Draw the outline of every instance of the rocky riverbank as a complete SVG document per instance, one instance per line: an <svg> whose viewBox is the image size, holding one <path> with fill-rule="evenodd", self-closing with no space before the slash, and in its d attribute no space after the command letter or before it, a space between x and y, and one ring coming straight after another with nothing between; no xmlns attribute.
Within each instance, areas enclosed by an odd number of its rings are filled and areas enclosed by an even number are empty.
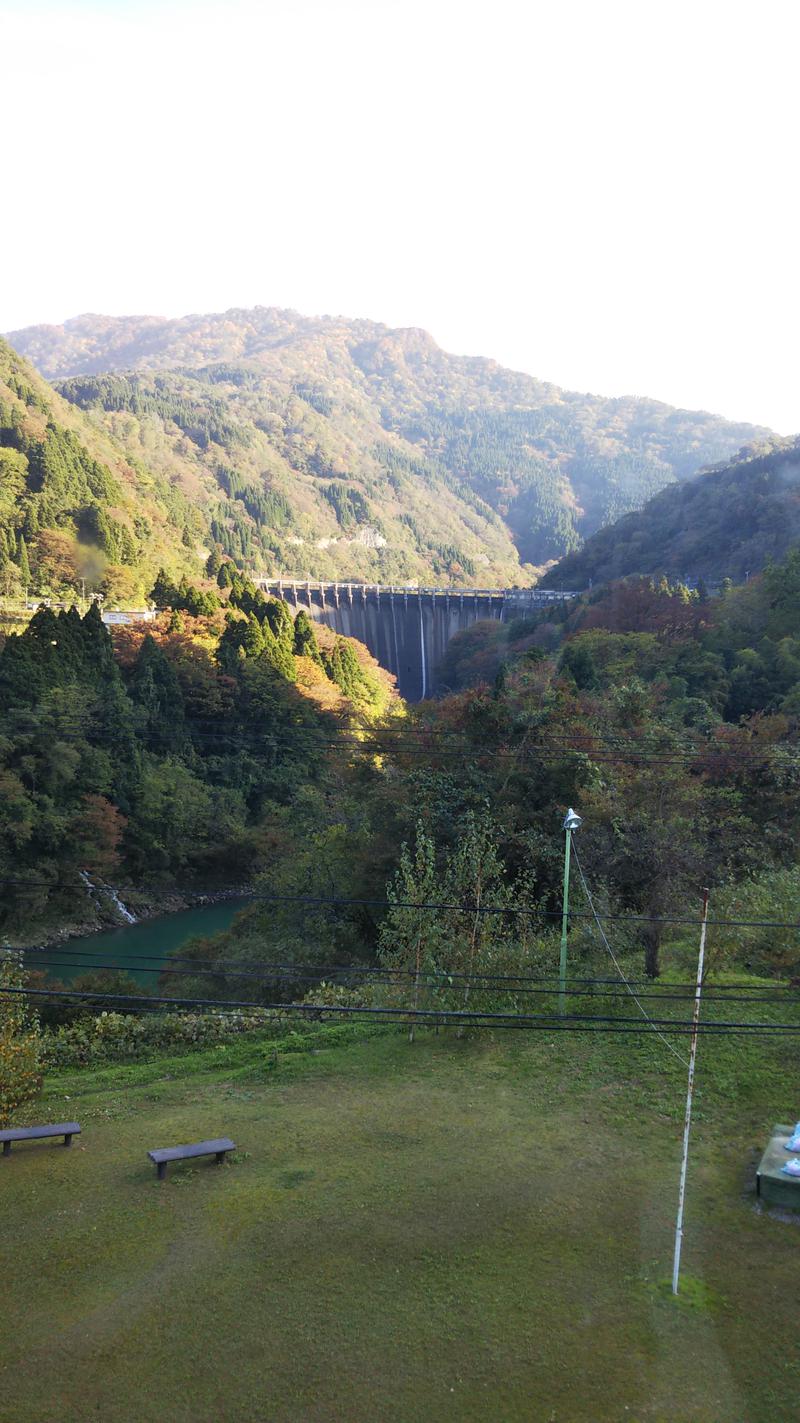
<svg viewBox="0 0 800 1423"><path fill-rule="evenodd" d="M164 890L154 891L129 887L120 888L113 891L118 901L132 917L128 919L114 906L114 900L110 897L102 902L90 901L95 913L84 920L76 920L52 929L38 929L30 934L16 933L6 935L1 942L5 947L29 950L53 948L74 939L140 922L192 908L238 898L246 898L252 891L251 886L224 886L211 890Z"/></svg>

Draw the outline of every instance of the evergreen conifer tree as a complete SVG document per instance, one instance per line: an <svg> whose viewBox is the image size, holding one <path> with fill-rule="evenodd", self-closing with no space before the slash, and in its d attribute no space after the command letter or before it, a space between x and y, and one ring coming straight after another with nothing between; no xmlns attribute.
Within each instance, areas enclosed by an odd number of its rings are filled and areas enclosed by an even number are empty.
<svg viewBox="0 0 800 1423"><path fill-rule="evenodd" d="M59 661L71 678L80 679L84 646L81 616L74 604L70 609L59 613L57 620L57 629L56 636L60 654Z"/></svg>
<svg viewBox="0 0 800 1423"><path fill-rule="evenodd" d="M287 646L285 640L276 638L271 628L269 621L265 619L262 628L264 646L263 651L264 660L268 662L281 677L291 681L295 680L295 666L291 648Z"/></svg>
<svg viewBox="0 0 800 1423"><path fill-rule="evenodd" d="M93 600L82 620L82 635L84 659L84 676L100 679L119 676L113 656L111 637L103 622L99 603Z"/></svg>
<svg viewBox="0 0 800 1423"><path fill-rule="evenodd" d="M174 584L162 567L158 572L154 585L149 594L149 598L158 608L174 607L177 591Z"/></svg>
<svg viewBox="0 0 800 1423"><path fill-rule="evenodd" d="M294 622L294 637L293 648L295 655L309 657L318 664L322 662L313 623L307 612L301 608L296 615Z"/></svg>
<svg viewBox="0 0 800 1423"><path fill-rule="evenodd" d="M290 653L294 650L294 625L289 607L282 599L270 599L265 602L265 614L270 627L277 641Z"/></svg>
<svg viewBox="0 0 800 1423"><path fill-rule="evenodd" d="M246 658L261 656L265 649L265 640L261 625L254 614L250 612L247 622L244 626L244 633L241 645Z"/></svg>
<svg viewBox="0 0 800 1423"><path fill-rule="evenodd" d="M27 547L24 535L20 532L18 545L17 560L20 572L20 578L27 589L31 582L31 570L28 556Z"/></svg>
<svg viewBox="0 0 800 1423"><path fill-rule="evenodd" d="M151 739L165 748L175 749L184 739L185 708L183 696L177 674L172 664L152 635L148 634L143 641L131 677L130 694L134 703L140 707Z"/></svg>
<svg viewBox="0 0 800 1423"><path fill-rule="evenodd" d="M323 653L323 665L329 678L337 684L345 695L356 701L368 691L356 654L348 640L337 636L334 647L330 653Z"/></svg>
<svg viewBox="0 0 800 1423"><path fill-rule="evenodd" d="M233 675L237 672L243 659L242 647L247 624L241 619L236 617L232 614L228 614L226 620L226 626L218 645L216 655L217 662L226 674Z"/></svg>

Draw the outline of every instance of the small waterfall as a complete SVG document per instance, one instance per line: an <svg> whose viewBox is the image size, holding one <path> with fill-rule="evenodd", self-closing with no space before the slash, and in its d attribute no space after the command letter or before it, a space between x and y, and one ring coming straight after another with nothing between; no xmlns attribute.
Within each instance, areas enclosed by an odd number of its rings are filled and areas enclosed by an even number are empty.
<svg viewBox="0 0 800 1423"><path fill-rule="evenodd" d="M111 886L101 882L103 892L111 901L118 914L127 923L137 923L136 916L130 912L121 900L117 891ZM97 903L98 899L98 892L87 871L80 870L79 875L92 899Z"/></svg>
<svg viewBox="0 0 800 1423"><path fill-rule="evenodd" d="M392 622L393 641L394 663L392 670L397 678L399 686L400 668L400 662L395 605L394 591L390 595L390 602Z"/></svg>
<svg viewBox="0 0 800 1423"><path fill-rule="evenodd" d="M426 657L423 612L423 599L421 593L418 598L420 625L421 665L422 680L421 689L421 700L425 701L427 692L427 680Z"/></svg>
<svg viewBox="0 0 800 1423"><path fill-rule="evenodd" d="M104 888L112 902L116 910L127 923L137 923L136 916L128 910L121 900L117 891L111 886L105 884Z"/></svg>

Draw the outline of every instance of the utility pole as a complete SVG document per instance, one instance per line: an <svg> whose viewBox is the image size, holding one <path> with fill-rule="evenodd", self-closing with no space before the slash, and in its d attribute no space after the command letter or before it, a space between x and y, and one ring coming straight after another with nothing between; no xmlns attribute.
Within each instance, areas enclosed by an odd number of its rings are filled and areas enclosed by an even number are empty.
<svg viewBox="0 0 800 1423"><path fill-rule="evenodd" d="M564 1017L565 1009L567 954L568 915L571 838L573 833L582 823L582 819L570 806L564 819L562 828L565 832L565 856L562 913L562 926L559 977L559 1014Z"/></svg>
<svg viewBox="0 0 800 1423"><path fill-rule="evenodd" d="M672 1283L673 1296L678 1294L681 1249L683 1233L683 1219L688 1158L688 1149L691 1120L701 994L702 988L709 895L709 891L706 887L703 891L703 910L693 1015L683 1142L683 1152L680 1178L678 1212L676 1226Z"/></svg>

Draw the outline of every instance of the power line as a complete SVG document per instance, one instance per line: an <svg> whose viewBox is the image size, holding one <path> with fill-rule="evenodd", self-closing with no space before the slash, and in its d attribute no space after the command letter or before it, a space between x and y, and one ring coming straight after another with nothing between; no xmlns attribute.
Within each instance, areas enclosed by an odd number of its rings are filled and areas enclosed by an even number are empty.
<svg viewBox="0 0 800 1423"><path fill-rule="evenodd" d="M352 972L369 975L415 976L414 971L390 966L353 963L316 964L312 962L239 959L226 959L218 956L205 961L189 956L171 955L162 950L151 954L125 950L125 958L131 961L148 960L195 965L202 963L221 964L234 971L237 966L290 973L306 971L318 975ZM452 979L467 977L480 978L487 981L508 983L527 982L545 983L559 981L560 975L523 973L515 974L479 973L472 975L464 974L459 970L443 968L438 972ZM727 993L743 989L763 993L781 991L780 1001L784 1001L787 994L799 991L794 986L769 983L758 985L744 982L715 985L715 990ZM107 953L105 949L71 949L65 944L63 951L56 947L32 948L15 952L37 955L54 955L63 963L63 956L95 957ZM571 975L564 981L581 984L615 984L619 979L595 975ZM692 984L669 980L663 986L673 989L685 989L691 992ZM653 985L653 978L638 979L629 978L629 982Z"/></svg>
<svg viewBox="0 0 800 1423"><path fill-rule="evenodd" d="M466 733L451 733L464 737L463 745L420 745L424 735L435 742L440 739L437 734L412 733L420 742L409 741L407 729L399 737L391 731L371 729L361 736L349 728L330 738L325 727L283 727L274 740L268 731L231 727L230 722L222 722L220 731L186 730L189 740L217 744L264 746L265 742L283 750L288 739L299 738L316 749L359 751L366 755L399 756L429 761L433 757L462 759L467 752L477 759L510 759L523 762L555 764L569 752L579 752L600 763L685 765L704 755L718 755L743 763L760 763L777 751L800 760L800 750L792 744L772 743L768 747L748 749L727 747L708 742L683 749L679 747L658 751L650 751L607 740L599 748L591 734L560 738L550 736L539 746L492 748L475 744ZM174 724L168 733L156 728L136 727L105 729L74 721L66 726L40 721L31 727L17 726L15 735L24 736L45 732L64 740L70 737L118 743L126 732L135 740L165 742L173 741L182 728L193 724L185 717L182 722Z"/></svg>
<svg viewBox="0 0 800 1423"><path fill-rule="evenodd" d="M753 755L795 744L791 742L758 743L752 737L747 746L731 746L707 736L670 745L671 728L660 728L644 734L621 734L607 729L575 730L560 735L542 724L525 728L524 737L539 731L544 746L595 747L599 741L604 748L630 750L655 755L694 754L709 750ZM487 727L451 728L403 721L392 724L371 724L361 727L338 723L342 728L339 739L385 738L400 743L412 744L414 740L427 742L460 743L455 749L470 741L473 733L486 734ZM37 708L14 707L6 709L6 715L37 728L59 726L76 731L86 725L91 714L53 712L49 717ZM238 710L232 706L229 716L200 717L185 713L175 725L176 729L196 727L215 728L230 732ZM308 723L307 727L298 726L297 731L326 732L337 722L334 714L328 713L329 725ZM131 715L144 714L135 702L131 702ZM738 731L732 722L721 730Z"/></svg>
<svg viewBox="0 0 800 1423"><path fill-rule="evenodd" d="M462 912L466 914L490 914L561 919L562 911L544 909L537 906L528 909L510 905L500 906L481 906L459 903L334 896L312 896L272 895L257 891L245 891L232 897L240 897L249 901L316 906L336 906L394 908L406 908L430 911ZM701 924L699 919L681 916L653 916L629 914L593 913L569 910L568 918L585 919L599 918L605 921L617 921L625 923L650 923L664 925L693 926ZM784 921L761 919L708 919L709 927L761 927L794 929L800 931L800 920ZM45 888L55 890L78 887L62 885L57 882L27 879L23 877L0 877L0 884L17 885L23 888ZM196 895L197 888L169 886L169 893Z"/></svg>
<svg viewBox="0 0 800 1423"><path fill-rule="evenodd" d="M85 972L104 971L123 973L133 968L137 972L194 978L206 976L251 979L271 986L321 982L329 978L360 980L364 983L395 985L398 980L407 979L428 988L440 988L446 985L469 986L472 992L505 992L528 996L548 996L558 992L554 976L469 974L442 968L437 974L416 975L414 970L354 965L341 965L315 968L311 965L270 964L247 960L196 960L189 957L166 957L162 954L126 955L125 962L99 963L94 961L98 955L105 957L103 950L64 951L66 955L44 960L38 956L46 951L36 951L35 965L49 970L78 969ZM589 985L565 989L568 996L597 999L624 997L623 989L616 988L617 979L577 978L566 979L569 984ZM754 1002L787 1005L786 994L776 995L769 984L761 993L726 993L721 999L714 998L714 987L707 991L706 1002L729 1003ZM657 990L639 990L636 998L660 1001L691 1001L690 985L668 983ZM88 963L75 961L76 956L91 959ZM631 980L624 979L629 993ZM546 986L529 987L532 982Z"/></svg>
<svg viewBox="0 0 800 1423"><path fill-rule="evenodd" d="M577 849L577 845L573 844L573 849L578 867L582 884L603 942L626 989L633 999L643 1016L670 1051L684 1066L688 1066L686 1059L679 1053L660 1030L653 1023L627 979L613 952L603 929L602 923L595 913L593 900L586 881L580 861Z"/></svg>
<svg viewBox="0 0 800 1423"><path fill-rule="evenodd" d="M316 1017L331 1015L368 1016L393 1015L401 1021L416 1019L438 1022L462 1022L479 1026L487 1024L502 1027L545 1028L550 1032L562 1025L592 1025L590 1030L644 1032L653 1024L664 1026L674 1032L691 1032L693 1024L685 1020L661 1019L648 1020L644 1028L637 1019L586 1015L530 1015L483 1010L438 1009L411 1009L403 1007L379 1007L356 1005L257 1003L250 1000L227 1000L157 997L109 993L2 987L0 994L45 997L53 999L85 999L91 1001L144 1003L147 1008L156 1003L174 1008L193 1007L240 1010L247 1009L259 1012L308 1015ZM800 1035L800 1026L733 1021L714 1022L706 1021L700 1027L705 1035L763 1035L777 1037Z"/></svg>
<svg viewBox="0 0 800 1423"><path fill-rule="evenodd" d="M795 743L773 742L763 745L751 738L750 749L728 746L705 735L694 741L685 740L676 746L665 745L673 728L659 728L639 733L600 730L574 731L562 736L542 725L528 727L524 735L541 730L544 746L595 747L599 740L604 747L637 751L652 744L662 745L664 749L652 752L656 756L680 753L690 755L708 750L757 756L769 750L782 749ZM455 728L402 720L394 725L371 725L361 728L344 725L337 741L347 737L361 742L368 736L374 739L389 738L395 743L411 743L413 739L431 741L470 743L471 732L485 734L486 728L478 727ZM179 726L201 726L231 731L231 719L237 716L233 707L229 716L199 717L184 713ZM39 709L12 706L6 713L51 729L53 719L44 718ZM73 731L86 724L86 717L80 719L73 714L68 722L62 714L61 724ZM326 730L325 726L297 727L300 732L314 733ZM732 722L721 730L738 731ZM132 703L132 715L136 714L136 705ZM259 735L254 729L250 734Z"/></svg>
<svg viewBox="0 0 800 1423"><path fill-rule="evenodd" d="M463 762L467 753L476 761L492 760L512 760L517 764L558 765L570 751L582 754L595 764L658 765L674 765L685 766L697 759L694 755L678 755L662 756L593 750L583 747L569 746L560 752L551 747L524 751L494 749L472 745L463 748L431 749L393 745L376 745L363 740L340 739L326 742L310 738L303 743L306 749L373 757L378 756L416 760L427 764L436 759ZM210 744L260 750L267 744L275 750L285 751L286 737L282 735L272 740L267 733L195 733L192 740ZM124 739L122 732L114 731L105 733L91 732L84 738L75 733L70 738L54 729L49 733L59 740L85 740L118 744ZM156 742L160 745L173 744L175 740L161 731L131 731L132 739L142 742ZM750 762L761 764L764 758L739 754L735 759L744 766ZM800 761L800 756L792 753L792 762Z"/></svg>
<svg viewBox="0 0 800 1423"><path fill-rule="evenodd" d="M84 971L106 971L124 973L132 967L138 972L179 977L224 977L248 979L274 986L293 986L300 983L319 983L328 977L320 971L310 974L288 972L265 973L239 968L223 962L209 963L184 959L178 962L195 964L190 968L175 968L172 959L145 967L137 963L77 963L71 960L58 959L41 964L49 970L76 969ZM557 992L556 985L532 988L523 983L509 983L504 989L494 982L485 982L480 976L454 975L444 971L437 977L416 977L412 971L403 971L403 977L426 988L441 988L448 984L469 987L472 992L491 993L506 992L516 996L551 996ZM395 985L398 979L357 969L342 967L330 972L331 977L348 980L357 979L362 983ZM599 989L595 987L565 989L566 995L597 1000L624 997L623 990L608 986ZM706 1002L786 1004L786 999L778 996L744 994L716 999L709 992ZM686 1002L692 999L688 992L669 992L670 984L665 991L640 991L636 997L664 1001Z"/></svg>

